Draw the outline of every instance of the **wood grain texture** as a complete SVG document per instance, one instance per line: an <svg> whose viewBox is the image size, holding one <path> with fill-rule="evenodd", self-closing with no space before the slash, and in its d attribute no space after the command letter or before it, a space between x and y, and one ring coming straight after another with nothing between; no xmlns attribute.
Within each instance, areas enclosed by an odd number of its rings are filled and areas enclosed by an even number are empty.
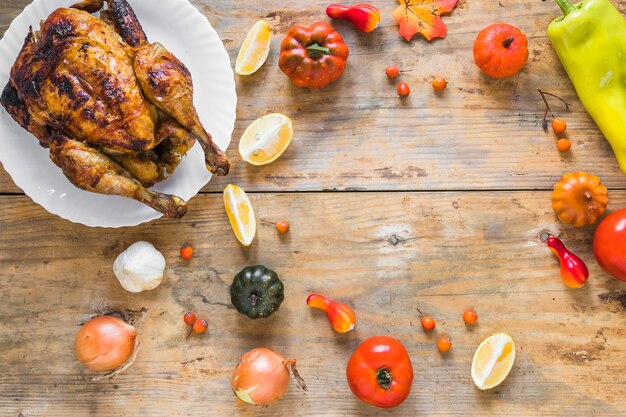
<svg viewBox="0 0 626 417"><path fill-rule="evenodd" d="M626 206L625 183L608 145L581 106L545 35L545 27L559 9L551 2L465 1L447 18L449 37L430 43L418 38L409 44L401 40L390 16L397 3L393 0L372 0L383 12L382 27L370 35L359 34L344 22L334 22L352 49L348 69L339 82L315 93L293 87L277 67L279 43L290 25L324 19L325 1L245 0L191 0L216 27L233 61L248 29L261 17L271 24L275 35L269 61L255 76L238 78L238 119L229 152L234 167L228 178L211 181L204 191L220 191L230 181L248 190L258 218L291 222L290 234L280 238L272 227L262 225L251 248L240 248L230 229L219 194L202 194L191 200L189 213L182 221L162 220L130 229L103 230L74 225L50 215L23 195L0 195L0 294L0 417L147 416L369 417L378 416L510 416L617 417L626 414L626 329L626 286L599 270L591 252L593 227L575 229L558 223L550 207L550 194L548 190L564 172L582 169L600 176L610 188L611 210ZM412 394L402 406L385 412L360 403L351 395L343 374L346 361L359 342L372 335L391 335L403 341L412 357L416 375ZM74 359L73 339L79 325L94 314L121 310L137 324L142 342L137 364L114 380L96 382ZM262 345L296 358L311 391L303 393L292 384L285 399L269 408L237 406L227 380L241 353ZM528 65L517 77L496 82L480 75L472 62L471 49L477 31L496 20L518 25L528 35L531 55ZM242 266L262 263L276 270L285 283L287 297L279 312L265 321L250 321L230 308L228 286ZM289 150L276 162L264 168L249 167L238 158L237 141L248 124L262 115L276 110L294 118L296 135ZM163 285L150 293L130 294L121 289L110 269L116 255L136 240L150 240L164 253L169 264ZM473 387L468 366L476 346L496 330L512 334L518 347L516 364L505 384L483 394ZM574 105L566 116L574 150L564 158L555 150L553 137L539 127L543 107L535 90L539 86L562 95ZM592 277L585 289L568 290L560 280L557 260L537 238L543 230L557 234L588 263ZM315 290L354 306L359 322L355 331L342 336L333 333L323 313L305 307L306 296ZM391 62L414 71L402 78L412 86L411 98L400 102L382 72ZM186 341L182 315L189 308L209 319L209 334ZM0 1L1 34L29 0ZM438 327L433 336L422 333L416 308L434 316ZM445 75L451 86L441 97L433 94L429 84L432 75ZM435 339L444 333L452 337L454 348L445 358L436 351ZM479 325L466 330L461 313L470 305L480 313ZM186 242L194 245L195 257L190 263L180 260L177 249ZM0 169L0 194L20 192ZM323 190L380 190L397 192L298 193Z"/></svg>
<svg viewBox="0 0 626 417"><path fill-rule="evenodd" d="M549 206L550 192L523 192L399 193L320 193L252 194L251 199L259 219L288 219L293 227L287 236L280 237L271 226L259 226L257 239L248 249L240 248L230 229L219 194L195 197L185 221L162 220L135 228L112 230L91 229L54 218L23 196L4 196L0 201L0 260L4 273L0 285L3 301L0 305L0 416L46 417L147 415L152 416L449 416L623 416L626 409L625 354L626 286L601 272L591 253L592 228L575 229L559 224ZM404 404L391 411L380 411L354 400L344 379L344 365L359 342L372 335L391 335L403 341L412 357L416 375L412 393ZM73 356L73 338L80 324L94 313L126 310L135 319L143 343L135 366L112 381L91 382L92 374L81 367ZM299 368L311 391L302 393L292 383L285 399L267 409L236 405L227 379L242 352L261 345L299 359ZM262 263L276 270L286 285L286 299L280 310L268 320L251 321L230 308L228 288L234 274L245 265ZM149 240L164 253L168 263L165 282L158 289L144 294L130 294L121 289L110 269L114 259L126 246L139 239ZM468 365L480 340L497 331L507 331L515 340L519 351L513 371L502 387L481 394L472 384ZM561 235L567 245L587 262L592 275L586 288L571 291L562 285L557 260L537 237L544 230ZM316 290L353 306L359 316L356 330L346 335L334 334L323 314L304 305L307 294ZM209 320L209 334L186 341L182 313L190 308ZM437 319L436 333L426 336L419 326L418 308ZM447 357L436 352L435 339L444 333L452 337L455 346ZM478 326L465 329L461 312L472 305L480 314ZM178 248L186 242L195 246L195 258L187 263L178 258ZM626 191L610 192L611 208L626 206Z"/></svg>
<svg viewBox="0 0 626 417"><path fill-rule="evenodd" d="M351 51L347 70L340 81L324 89L312 92L292 86L277 66L280 43L288 28L294 24L309 24L326 17L324 13L327 1L264 0L252 2L240 0L192 0L218 31L234 64L239 47L249 28L260 18L268 20L274 32L271 53L265 66L253 76L237 77L238 119L228 153L233 162L232 173L226 178L212 181L205 190L221 190L229 181L255 191L348 189L389 190L542 189L549 189L565 171L584 170L597 174L610 188L624 188L626 182L607 143L582 107L546 36L546 25L561 12L552 1L521 2L510 0L461 1L456 10L445 19L449 30L447 38L430 42L417 38L409 44L401 39L391 15L398 3L393 0L372 0L382 11L383 20L379 29L369 34L361 34L344 21L332 22L344 36ZM495 21L505 21L519 26L529 37L530 58L526 67L518 76L498 81L481 75L473 62L472 46L478 30ZM294 119L295 137L288 151L275 163L261 168L249 166L240 159L236 148L241 134L252 121L269 112L285 113ZM537 86L559 94L572 103L572 112L564 114L555 102L556 111L564 115L573 144L573 150L564 156L556 150L554 134L542 132L540 121L544 107L536 90ZM412 95L404 101L397 98L394 85L384 77L384 68L391 63L414 71L401 77L412 87ZM0 6L0 30L4 30L29 0L4 0ZM439 97L431 90L430 81L435 74L448 78L449 88ZM8 176L0 174L0 192L19 192ZM622 10L626 8L626 1L617 3Z"/></svg>

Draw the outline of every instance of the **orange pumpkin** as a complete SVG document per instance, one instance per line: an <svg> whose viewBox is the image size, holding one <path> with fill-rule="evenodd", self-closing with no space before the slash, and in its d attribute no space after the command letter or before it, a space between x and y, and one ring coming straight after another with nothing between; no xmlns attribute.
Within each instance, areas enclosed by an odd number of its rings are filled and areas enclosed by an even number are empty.
<svg viewBox="0 0 626 417"><path fill-rule="evenodd" d="M474 59L476 64L482 72L494 78L501 78L511 76L517 73L524 67L529 55L526 36L517 27L504 23L499 23L490 25L479 32L473 48Z"/></svg>
<svg viewBox="0 0 626 417"><path fill-rule="evenodd" d="M552 206L559 219L564 223L571 224L577 227L593 224L604 213L608 203L608 191L597 176L582 172L566 173L554 186L552 197Z"/></svg>

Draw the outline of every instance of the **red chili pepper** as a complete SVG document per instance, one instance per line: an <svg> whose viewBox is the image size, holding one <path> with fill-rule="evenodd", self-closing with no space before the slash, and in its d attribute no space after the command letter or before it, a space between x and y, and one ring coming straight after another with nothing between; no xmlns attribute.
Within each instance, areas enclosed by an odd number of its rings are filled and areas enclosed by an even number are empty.
<svg viewBox="0 0 626 417"><path fill-rule="evenodd" d="M546 242L551 251L560 259L561 275L565 284L571 288L579 288L584 286L589 276L588 270L584 262L577 256L568 250L560 239L552 236L546 240Z"/></svg>
<svg viewBox="0 0 626 417"><path fill-rule="evenodd" d="M352 309L346 305L342 303L335 302L323 296L316 294L311 294L307 299L307 305L320 309L326 312L329 320L334 330L340 333L345 333L353 329L356 323L356 316Z"/></svg>
<svg viewBox="0 0 626 417"><path fill-rule="evenodd" d="M363 32L371 32L377 28L381 19L379 10L374 6L367 4L360 4L350 7L337 4L331 4L326 10L328 16L332 18L342 18L349 21L358 29Z"/></svg>

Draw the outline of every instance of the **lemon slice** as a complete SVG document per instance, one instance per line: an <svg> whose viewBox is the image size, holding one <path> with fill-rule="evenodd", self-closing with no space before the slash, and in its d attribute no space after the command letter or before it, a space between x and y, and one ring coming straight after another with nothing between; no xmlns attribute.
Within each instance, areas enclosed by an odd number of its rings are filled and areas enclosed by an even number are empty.
<svg viewBox="0 0 626 417"><path fill-rule="evenodd" d="M252 242L255 236L256 230L256 221L253 209L249 199L243 189L230 183L224 190L224 203L227 214L233 230L238 240L245 246L249 246Z"/></svg>
<svg viewBox="0 0 626 417"><path fill-rule="evenodd" d="M283 114L273 113L262 117L253 122L246 130L241 137L239 144L239 151L243 160L253 165L265 165L274 161L283 154L289 145L293 136L293 127L292 120Z"/></svg>
<svg viewBox="0 0 626 417"><path fill-rule="evenodd" d="M257 71L265 62L269 54L271 39L271 31L267 22L260 20L252 27L246 36L241 47L236 61L236 65L235 69L237 74L242 75L250 75Z"/></svg>
<svg viewBox="0 0 626 417"><path fill-rule="evenodd" d="M492 389L502 383L508 375L514 363L516 353L513 339L507 333L496 333L484 340L477 349L474 356L471 367L471 374L474 382L479 389L484 390Z"/></svg>

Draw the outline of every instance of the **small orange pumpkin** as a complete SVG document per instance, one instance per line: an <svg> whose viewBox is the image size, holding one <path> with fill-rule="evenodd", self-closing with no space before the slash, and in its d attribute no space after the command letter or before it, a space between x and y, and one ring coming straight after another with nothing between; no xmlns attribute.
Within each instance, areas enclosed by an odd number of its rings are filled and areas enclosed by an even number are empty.
<svg viewBox="0 0 626 417"><path fill-rule="evenodd" d="M494 78L499 78L508 77L516 74L524 67L529 55L526 36L517 27L504 23L498 23L489 26L480 31L476 39L473 49L474 59L476 64L482 72Z"/></svg>
<svg viewBox="0 0 626 417"><path fill-rule="evenodd" d="M552 197L552 206L559 219L564 223L571 224L577 227L593 224L604 213L608 203L608 191L597 176L584 172L566 173L554 186Z"/></svg>

